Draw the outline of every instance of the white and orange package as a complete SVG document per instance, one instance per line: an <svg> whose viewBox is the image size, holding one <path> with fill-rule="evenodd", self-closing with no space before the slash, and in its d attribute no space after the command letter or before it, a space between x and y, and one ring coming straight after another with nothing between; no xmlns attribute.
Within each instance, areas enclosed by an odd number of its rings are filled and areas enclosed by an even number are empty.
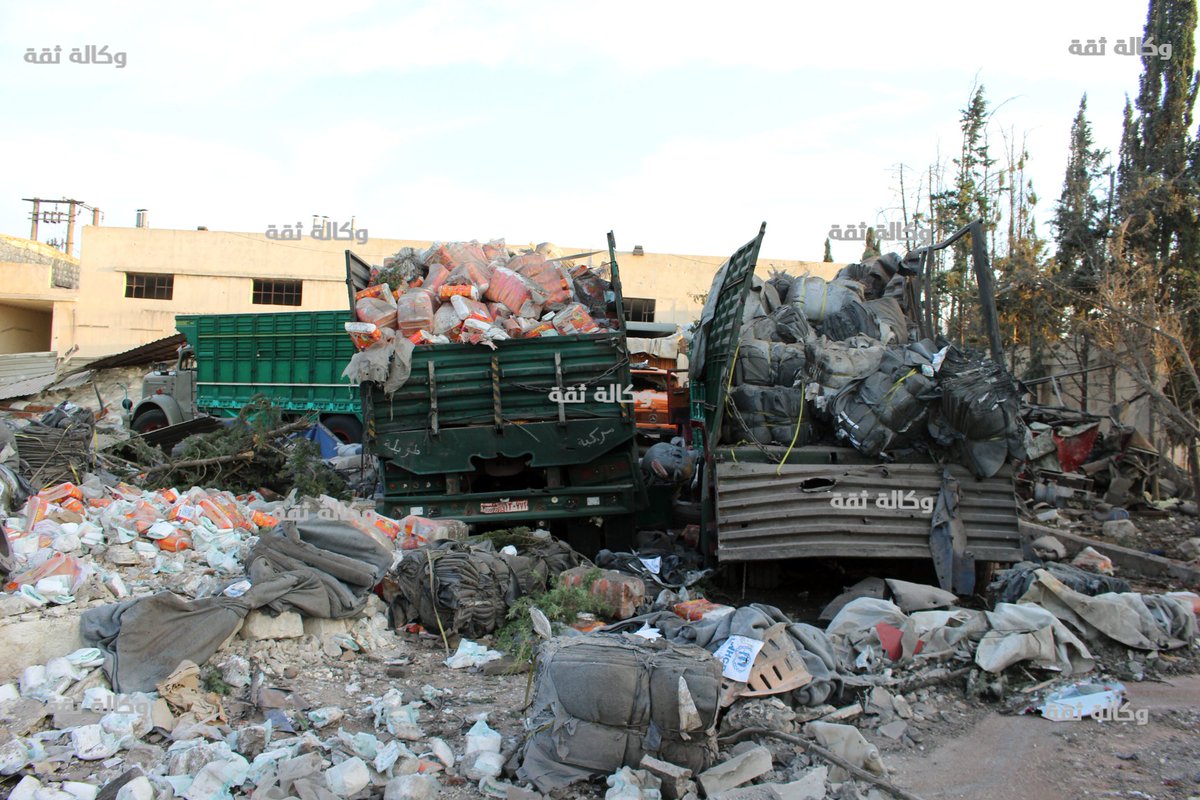
<svg viewBox="0 0 1200 800"><path fill-rule="evenodd" d="M37 493L38 496L50 503L59 503L68 498L73 498L82 501L84 497L82 490L75 483L66 482L44 489Z"/></svg>
<svg viewBox="0 0 1200 800"><path fill-rule="evenodd" d="M397 321L397 304L389 293L387 301L376 297L366 297L356 300L355 307L356 316L360 322L371 323L380 328L389 327L396 327Z"/></svg>
<svg viewBox="0 0 1200 800"><path fill-rule="evenodd" d="M486 305L479 301L459 296L451 297L451 303L459 320L475 319L489 324L494 321Z"/></svg>
<svg viewBox="0 0 1200 800"><path fill-rule="evenodd" d="M400 297L397 304L396 322L399 329L404 336L410 336L424 329L431 329L434 313L433 293L426 289L411 289Z"/></svg>
<svg viewBox="0 0 1200 800"><path fill-rule="evenodd" d="M344 328L351 338L358 350L364 350L373 344L382 340L383 336L377 324L366 322L344 322Z"/></svg>
<svg viewBox="0 0 1200 800"><path fill-rule="evenodd" d="M480 295L479 288L473 284L466 285L462 284L450 284L448 283L441 286L438 290L438 297L443 300L449 299L455 296L459 296L466 297L472 300L480 300Z"/></svg>
<svg viewBox="0 0 1200 800"><path fill-rule="evenodd" d="M598 332L600 328L596 325L595 321L580 303L572 303L564 308L555 315L552 320L553 327L563 335L578 334L589 334Z"/></svg>

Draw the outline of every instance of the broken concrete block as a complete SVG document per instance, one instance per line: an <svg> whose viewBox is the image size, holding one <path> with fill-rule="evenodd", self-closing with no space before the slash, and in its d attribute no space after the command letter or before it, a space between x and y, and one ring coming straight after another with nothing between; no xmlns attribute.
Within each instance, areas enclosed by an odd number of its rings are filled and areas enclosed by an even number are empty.
<svg viewBox="0 0 1200 800"><path fill-rule="evenodd" d="M329 764L318 752L314 751L289 759L279 762L279 780L280 786L284 791L289 791L293 782L302 778L314 776L321 772Z"/></svg>
<svg viewBox="0 0 1200 800"><path fill-rule="evenodd" d="M409 774L396 777L389 781L385 788L384 795L384 800L433 800L437 797L440 790L438 781L430 775L418 774Z"/></svg>
<svg viewBox="0 0 1200 800"><path fill-rule="evenodd" d="M247 615L239 635L244 639L253 641L261 640L299 638L305 635L303 619L298 613L289 611L274 616L258 610L254 610Z"/></svg>
<svg viewBox="0 0 1200 800"><path fill-rule="evenodd" d="M340 797L347 797L355 794L367 786L370 782L370 774L366 764L361 758L354 756L327 770L324 774L325 782L331 792Z"/></svg>
<svg viewBox="0 0 1200 800"><path fill-rule="evenodd" d="M99 791L99 787L91 784L77 781L64 781L61 786L62 790L76 800L95 800Z"/></svg>
<svg viewBox="0 0 1200 800"><path fill-rule="evenodd" d="M38 790L42 788L40 781L33 777L27 775L13 788L9 795L9 800L34 800L35 794Z"/></svg>
<svg viewBox="0 0 1200 800"><path fill-rule="evenodd" d="M883 725L878 728L878 732L882 735L894 740L899 740L904 734L908 726L904 720L900 719Z"/></svg>
<svg viewBox="0 0 1200 800"><path fill-rule="evenodd" d="M1135 523L1128 519L1118 519L1104 522L1102 530L1104 535L1113 539L1120 544L1134 543L1140 538L1140 534Z"/></svg>
<svg viewBox="0 0 1200 800"><path fill-rule="evenodd" d="M119 789L116 795L116 800L155 800L156 795L155 790L148 777L141 775L134 778Z"/></svg>
<svg viewBox="0 0 1200 800"><path fill-rule="evenodd" d="M691 770L668 762L657 759L649 755L644 755L639 765L641 769L648 771L661 781L661 794L667 800L679 800L690 792L694 792L696 787Z"/></svg>
<svg viewBox="0 0 1200 800"><path fill-rule="evenodd" d="M44 663L57 656L72 652L85 646L79 632L82 609L68 609L63 616L9 622L0 626L0 682L18 677L25 667L34 663Z"/></svg>
<svg viewBox="0 0 1200 800"><path fill-rule="evenodd" d="M1178 545L1179 549L1185 560L1193 561L1200 560L1200 537L1192 537L1185 540Z"/></svg>
<svg viewBox="0 0 1200 800"><path fill-rule="evenodd" d="M853 719L859 716L863 713L863 706L857 702L850 705L842 707L820 718L827 721L841 721Z"/></svg>
<svg viewBox="0 0 1200 800"><path fill-rule="evenodd" d="M912 710L907 700L902 695L895 695L893 698L893 704L896 714L902 719L910 719L914 716Z"/></svg>
<svg viewBox="0 0 1200 800"><path fill-rule="evenodd" d="M294 783L292 791L294 795L298 796L300 800L340 800L339 796L332 792L327 788L311 778L304 778L298 780Z"/></svg>
<svg viewBox="0 0 1200 800"><path fill-rule="evenodd" d="M343 635L349 635L354 620L346 619L330 619L311 617L303 619L303 630L305 635L310 635L322 640L325 636Z"/></svg>
<svg viewBox="0 0 1200 800"><path fill-rule="evenodd" d="M826 785L828 777L828 768L824 765L807 770L798 780L783 784L771 784L780 800L823 800L826 796Z"/></svg>
<svg viewBox="0 0 1200 800"><path fill-rule="evenodd" d="M705 771L698 776L698 780L706 795L711 796L742 785L773 769L771 752L765 747L759 745Z"/></svg>
<svg viewBox="0 0 1200 800"><path fill-rule="evenodd" d="M536 791L513 785L509 785L507 788L506 800L543 800L543 795Z"/></svg>
<svg viewBox="0 0 1200 800"><path fill-rule="evenodd" d="M1066 550L1065 546L1058 538L1051 535L1044 535L1034 540L1031 544L1035 554L1044 560L1060 561L1066 558Z"/></svg>

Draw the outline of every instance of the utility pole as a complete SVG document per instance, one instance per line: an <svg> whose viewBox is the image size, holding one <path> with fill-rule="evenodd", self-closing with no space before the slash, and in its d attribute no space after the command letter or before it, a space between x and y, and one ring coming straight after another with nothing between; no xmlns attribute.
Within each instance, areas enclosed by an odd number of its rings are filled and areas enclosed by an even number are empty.
<svg viewBox="0 0 1200 800"><path fill-rule="evenodd" d="M87 205L83 200L67 199L53 200L36 198L22 198L23 201L32 203L30 239L34 241L38 240L39 223L56 224L61 224L65 221L68 226L65 239L64 249L67 255L71 256L74 243L74 226L77 216L77 212L82 209L92 211L92 224L96 226L100 224L100 209ZM51 211L42 209L43 204L57 206L65 204L69 207L66 212L55 209ZM55 246L58 246L56 237Z"/></svg>

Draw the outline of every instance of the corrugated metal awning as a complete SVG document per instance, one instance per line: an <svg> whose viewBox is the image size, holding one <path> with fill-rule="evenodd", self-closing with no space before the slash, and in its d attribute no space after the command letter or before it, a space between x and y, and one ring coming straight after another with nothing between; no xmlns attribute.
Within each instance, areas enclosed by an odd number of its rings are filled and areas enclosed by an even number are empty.
<svg viewBox="0 0 1200 800"><path fill-rule="evenodd" d="M27 396L39 393L56 380L57 353L51 350L47 352L0 354L0 400Z"/></svg>

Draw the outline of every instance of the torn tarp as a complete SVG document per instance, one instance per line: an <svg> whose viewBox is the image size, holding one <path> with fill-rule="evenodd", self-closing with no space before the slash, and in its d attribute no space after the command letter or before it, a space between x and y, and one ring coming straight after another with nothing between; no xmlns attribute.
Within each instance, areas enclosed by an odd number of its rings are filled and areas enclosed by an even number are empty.
<svg viewBox="0 0 1200 800"><path fill-rule="evenodd" d="M239 597L220 595L190 601L168 592L85 610L81 619L81 636L86 643L105 651L105 671L115 692L154 691L156 685L171 675L183 660L202 665L239 626L251 609L268 606L278 611L296 609L310 616L338 618L354 615L365 605L365 598L391 563L391 553L349 523L321 520L303 522L286 522L262 540L253 552L250 566L251 588Z"/></svg>
<svg viewBox="0 0 1200 800"><path fill-rule="evenodd" d="M281 575L293 575L297 580L288 592L267 602L268 607L278 612L294 610L313 618L342 618L357 615L366 604L367 595L378 584L392 564L393 552L345 522L316 519L302 522L285 521L272 532L262 537L251 552L247 568L252 584L257 585Z"/></svg>
<svg viewBox="0 0 1200 800"><path fill-rule="evenodd" d="M994 610L985 613L991 628L981 639L975 654L975 662L987 672L998 673L1016 663L1030 661L1036 666L1060 671L1065 676L1088 672L1094 668L1094 661L1085 644L1048 610L1032 604L1018 604L998 603Z"/></svg>
<svg viewBox="0 0 1200 800"><path fill-rule="evenodd" d="M1034 573L1035 580L1020 600L1021 604L1032 603L1045 609L1089 640L1104 636L1132 648L1146 650L1173 649L1185 646L1197 635L1196 618L1189 599L1167 595L1142 595L1134 592L1100 594L1093 597L1074 591L1047 571L1039 570Z"/></svg>
<svg viewBox="0 0 1200 800"><path fill-rule="evenodd" d="M793 704L807 706L818 705L824 702L840 688L837 658L829 638L825 632L811 625L793 622L777 608L762 604L752 604L716 618L689 621L667 611L642 615L607 627L602 630L616 632L635 631L645 625L658 629L664 639L674 642L696 644L710 652L715 652L733 635L761 642L769 628L783 622L786 631L812 680L805 685L786 693Z"/></svg>

